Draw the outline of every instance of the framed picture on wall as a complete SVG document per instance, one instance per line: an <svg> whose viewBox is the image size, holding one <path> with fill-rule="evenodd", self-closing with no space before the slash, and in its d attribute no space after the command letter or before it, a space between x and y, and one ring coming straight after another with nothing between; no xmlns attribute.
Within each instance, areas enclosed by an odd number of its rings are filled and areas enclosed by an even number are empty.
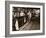
<svg viewBox="0 0 46 38"><path fill-rule="evenodd" d="M5 20L6 18L5 23L6 23L5 26L5 36L8 37L12 37L21 36L25 36L38 35L43 35L44 33L44 3L40 3L30 2L26 2L12 1L5 1Z"/></svg>

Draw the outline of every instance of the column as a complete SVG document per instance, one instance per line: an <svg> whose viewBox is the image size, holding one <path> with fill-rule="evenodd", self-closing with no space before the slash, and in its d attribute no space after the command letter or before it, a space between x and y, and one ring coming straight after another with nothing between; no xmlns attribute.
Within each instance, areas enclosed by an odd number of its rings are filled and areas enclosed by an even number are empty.
<svg viewBox="0 0 46 38"><path fill-rule="evenodd" d="M15 24L16 30L19 30L18 21L18 19L16 19L16 23Z"/></svg>

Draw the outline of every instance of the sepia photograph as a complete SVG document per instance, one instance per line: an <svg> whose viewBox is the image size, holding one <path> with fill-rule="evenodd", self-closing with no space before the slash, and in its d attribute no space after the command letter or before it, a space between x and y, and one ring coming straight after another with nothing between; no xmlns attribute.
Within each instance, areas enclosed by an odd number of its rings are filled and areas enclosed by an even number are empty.
<svg viewBox="0 0 46 38"><path fill-rule="evenodd" d="M29 30L40 30L40 8L34 8L22 7L13 7L12 10L13 8L12 15L12 31L23 31L26 30L24 31Z"/></svg>
<svg viewBox="0 0 46 38"><path fill-rule="evenodd" d="M15 1L6 1L5 4L5 36L8 37L14 37L18 36L16 37L21 36L26 36L39 35L43 35L44 33L44 3L40 3L30 2L21 2L17 1L19 2Z"/></svg>
<svg viewBox="0 0 46 38"><path fill-rule="evenodd" d="M20 33L18 34L23 33L41 33L42 31L43 26L43 22L41 21L43 21L42 17L43 19L42 14L43 16L42 9L43 9L42 6L36 5L23 5L19 4L21 5L15 4L10 4L10 32L11 34L15 34L18 33L16 34Z"/></svg>

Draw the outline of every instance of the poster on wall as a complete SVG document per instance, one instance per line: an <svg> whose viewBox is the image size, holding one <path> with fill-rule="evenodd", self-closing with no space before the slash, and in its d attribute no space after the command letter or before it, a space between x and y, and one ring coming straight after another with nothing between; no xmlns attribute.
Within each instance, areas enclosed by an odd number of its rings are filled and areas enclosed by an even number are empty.
<svg viewBox="0 0 46 38"><path fill-rule="evenodd" d="M29 2L25 2L11 1L5 1L5 16L6 20L5 24L6 22L5 27L6 25L5 30L5 35L6 37L10 37L23 36L28 36L31 35L29 36L34 35L43 35L44 33L44 17L43 19L44 15L44 3L37 3Z"/></svg>

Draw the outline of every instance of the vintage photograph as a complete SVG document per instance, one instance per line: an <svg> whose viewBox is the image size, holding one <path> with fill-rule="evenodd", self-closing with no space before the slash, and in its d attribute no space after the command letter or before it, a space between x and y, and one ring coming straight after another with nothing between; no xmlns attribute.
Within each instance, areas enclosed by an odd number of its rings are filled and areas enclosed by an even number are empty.
<svg viewBox="0 0 46 38"><path fill-rule="evenodd" d="M12 31L27 31L36 30L40 30L40 8L36 8L32 7L34 8L28 7L14 7L13 5L12 10Z"/></svg>
<svg viewBox="0 0 46 38"><path fill-rule="evenodd" d="M21 1L23 2L15 1L6 1L5 4L5 36L8 37L15 37L22 36L26 36L39 35L43 35L44 33L45 28L44 30L45 27L44 26L44 16L45 18L44 13L44 3L40 3L32 2L25 2Z"/></svg>
<svg viewBox="0 0 46 38"><path fill-rule="evenodd" d="M43 10L42 6L36 5L23 5L19 4L21 5L17 4L10 4L10 34L17 34L30 33L41 33L43 29L43 16L42 18L43 13L42 10Z"/></svg>

